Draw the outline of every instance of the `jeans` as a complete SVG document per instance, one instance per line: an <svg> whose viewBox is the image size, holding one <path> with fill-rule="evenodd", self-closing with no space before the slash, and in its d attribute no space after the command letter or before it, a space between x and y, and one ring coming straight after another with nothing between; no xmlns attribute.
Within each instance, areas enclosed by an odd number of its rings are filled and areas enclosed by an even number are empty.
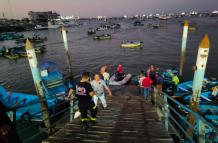
<svg viewBox="0 0 218 143"><path fill-rule="evenodd" d="M140 87L140 95L144 95L144 88L142 87Z"/></svg>
<svg viewBox="0 0 218 143"><path fill-rule="evenodd" d="M149 88L143 88L144 91L143 92L144 98L147 99L149 94Z"/></svg>
<svg viewBox="0 0 218 143"><path fill-rule="evenodd" d="M105 109L107 106L105 96L105 94L103 93L99 94L95 95L97 96L93 96L93 100L96 106L97 106L98 102L98 99L100 99L103 106Z"/></svg>

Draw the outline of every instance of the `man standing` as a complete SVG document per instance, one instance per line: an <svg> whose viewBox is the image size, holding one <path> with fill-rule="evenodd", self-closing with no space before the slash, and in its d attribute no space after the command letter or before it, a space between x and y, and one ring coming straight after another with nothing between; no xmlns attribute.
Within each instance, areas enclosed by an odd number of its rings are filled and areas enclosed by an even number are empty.
<svg viewBox="0 0 218 143"><path fill-rule="evenodd" d="M96 106L97 106L98 100L99 99L100 99L104 109L107 107L105 96L104 90L105 88L108 92L110 97L111 96L112 96L110 89L109 89L104 80L100 79L100 75L96 74L94 79L91 83L91 84L93 88L96 93L96 96L93 96L93 99Z"/></svg>
<svg viewBox="0 0 218 143"><path fill-rule="evenodd" d="M79 102L78 103L79 110L81 114L81 119L83 127L83 128L87 130L89 128L88 123L88 122L90 119L90 122L95 124L96 123L97 107L94 102L93 103L92 97L96 95L90 83L89 82L89 74L88 72L84 72L82 75L82 77L81 81L75 84L72 89L70 89L68 96L69 97L74 93L76 97L77 97ZM91 117L89 118L88 117L87 115L88 109L91 113Z"/></svg>

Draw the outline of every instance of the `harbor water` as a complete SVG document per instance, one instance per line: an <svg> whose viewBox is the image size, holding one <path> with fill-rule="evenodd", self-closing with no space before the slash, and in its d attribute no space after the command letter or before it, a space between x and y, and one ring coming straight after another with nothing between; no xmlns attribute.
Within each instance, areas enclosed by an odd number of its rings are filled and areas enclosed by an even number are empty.
<svg viewBox="0 0 218 143"><path fill-rule="evenodd" d="M155 29L145 26L133 27L133 20L114 20L112 22L121 24L121 29L103 31L98 33L106 33L112 35L112 39L99 41L97 40L93 40L93 37L86 34L89 27L98 27L102 22L90 21L83 21L83 25L76 27L70 27L66 28L68 32L69 47L73 68L73 73L78 78L83 71L90 71L93 73L98 72L99 68L104 64L108 64L110 74L114 73L117 65L122 64L126 73L131 73L136 76L141 70L145 70L150 64L154 64L163 69L175 67L178 68L183 28L178 20L185 20L183 19L174 19L166 21L162 21L166 27L157 29ZM206 76L218 78L218 68L217 64L218 46L218 18L209 17L205 18L201 17L188 19L192 22L197 23L197 30L189 32L188 38L186 59L184 75L185 80L193 80L193 75L192 66L195 65L198 48L199 43L205 33L208 33L211 43L211 48L206 72ZM11 90L16 91L30 93L34 93L34 88L33 81L28 61L25 57L16 61L11 61L0 57L0 79L10 81L11 85ZM51 29L49 30L31 31L23 32L26 36L32 36L36 34L43 37L47 37L48 41L45 42L46 48L46 53L37 56L39 63L46 61L53 61L57 63L62 71L65 72L67 67L66 63L64 47L61 33L61 29ZM143 41L143 49L124 49L120 48L120 45L123 40L136 41ZM158 21L152 20L146 20L142 22L146 25L150 23L158 23ZM0 46L2 46L6 43L1 42Z"/></svg>

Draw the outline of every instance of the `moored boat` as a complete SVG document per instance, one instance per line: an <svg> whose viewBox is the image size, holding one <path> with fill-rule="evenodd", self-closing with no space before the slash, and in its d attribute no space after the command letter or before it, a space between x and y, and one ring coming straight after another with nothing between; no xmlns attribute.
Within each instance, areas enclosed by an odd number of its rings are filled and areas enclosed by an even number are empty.
<svg viewBox="0 0 218 143"><path fill-rule="evenodd" d="M7 40L13 40L20 39L24 38L24 35L22 33L10 32L5 32L0 34L0 38L2 41Z"/></svg>
<svg viewBox="0 0 218 143"><path fill-rule="evenodd" d="M93 38L95 40L102 40L111 39L111 35L109 34L105 34L101 35L98 35Z"/></svg>
<svg viewBox="0 0 218 143"><path fill-rule="evenodd" d="M96 30L92 28L89 28L87 32L88 35L92 35L96 34Z"/></svg>

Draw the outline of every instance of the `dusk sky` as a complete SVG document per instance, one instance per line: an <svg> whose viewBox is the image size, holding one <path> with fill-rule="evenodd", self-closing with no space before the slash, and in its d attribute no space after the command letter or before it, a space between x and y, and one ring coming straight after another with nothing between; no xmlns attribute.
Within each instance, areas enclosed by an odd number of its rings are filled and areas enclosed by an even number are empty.
<svg viewBox="0 0 218 143"><path fill-rule="evenodd" d="M99 15L111 17L112 16L121 16L126 15L145 14L155 13L176 12L180 12L193 10L200 11L207 11L218 10L218 0L0 0L0 19L4 12L5 17L12 18L10 17L18 18L27 17L27 11L46 11L50 10L55 11L59 13L64 16L69 16L71 15L83 17L95 17Z"/></svg>

